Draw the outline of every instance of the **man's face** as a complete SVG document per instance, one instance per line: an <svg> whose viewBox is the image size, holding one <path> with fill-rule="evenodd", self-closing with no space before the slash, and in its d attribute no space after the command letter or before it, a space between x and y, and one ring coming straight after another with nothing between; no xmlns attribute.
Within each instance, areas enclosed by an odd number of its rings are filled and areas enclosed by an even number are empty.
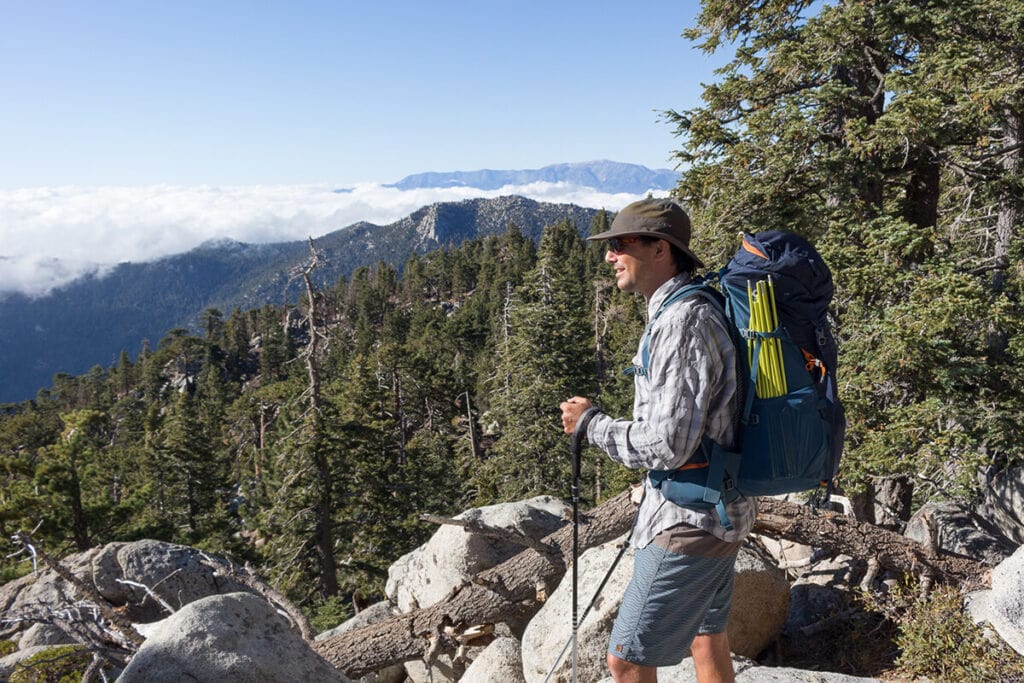
<svg viewBox="0 0 1024 683"><path fill-rule="evenodd" d="M625 236L607 240L607 249L605 257L605 261L613 267L618 288L626 292L640 292L646 296L653 292L652 288L649 293L652 272L649 266L650 259L658 243L657 240L647 241L637 236Z"/></svg>

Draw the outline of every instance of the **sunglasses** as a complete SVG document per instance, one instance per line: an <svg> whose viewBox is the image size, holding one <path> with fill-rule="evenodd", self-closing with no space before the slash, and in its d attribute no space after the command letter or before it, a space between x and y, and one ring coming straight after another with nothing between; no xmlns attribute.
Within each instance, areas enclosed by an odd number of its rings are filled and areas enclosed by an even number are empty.
<svg viewBox="0 0 1024 683"><path fill-rule="evenodd" d="M607 239L608 250L620 254L625 246L639 242L644 241L644 238L640 236L627 236L623 237L615 237Z"/></svg>

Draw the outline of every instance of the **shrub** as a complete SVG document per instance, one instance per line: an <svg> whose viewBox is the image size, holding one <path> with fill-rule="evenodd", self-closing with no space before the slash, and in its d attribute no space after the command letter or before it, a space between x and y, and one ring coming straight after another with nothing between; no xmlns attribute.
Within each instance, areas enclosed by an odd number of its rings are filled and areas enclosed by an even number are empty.
<svg viewBox="0 0 1024 683"><path fill-rule="evenodd" d="M91 653L76 644L49 648L21 661L12 672L9 679L10 683L77 683L82 680L85 671L92 659Z"/></svg>
<svg viewBox="0 0 1024 683"><path fill-rule="evenodd" d="M310 617L310 625L317 634L335 627L350 618L352 609L338 596L331 596L313 607Z"/></svg>
<svg viewBox="0 0 1024 683"><path fill-rule="evenodd" d="M960 591L954 586L942 586L933 591L927 600L915 600L904 595L907 609L900 621L897 642L902 651L897 661L900 673L913 677L926 677L936 682L989 681L1011 683L1024 681L1024 658L1000 640L986 637L985 631L971 620L964 610Z"/></svg>

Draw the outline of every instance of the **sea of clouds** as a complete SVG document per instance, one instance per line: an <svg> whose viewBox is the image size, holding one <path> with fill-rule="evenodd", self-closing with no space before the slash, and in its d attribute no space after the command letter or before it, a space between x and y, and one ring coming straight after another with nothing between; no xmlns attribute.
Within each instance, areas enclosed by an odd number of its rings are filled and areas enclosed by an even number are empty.
<svg viewBox="0 0 1024 683"><path fill-rule="evenodd" d="M268 243L312 238L364 221L383 225L396 221L423 206L438 202L516 194L543 201L617 210L640 197L632 194L612 194L564 183L536 183L488 191L465 187L405 190L368 183L340 190L326 185L191 187L160 185L140 187L58 187L0 190L0 295L18 292L38 297L83 275L92 273L101 275L120 262L144 262L187 251L209 240L231 239L247 243Z"/></svg>

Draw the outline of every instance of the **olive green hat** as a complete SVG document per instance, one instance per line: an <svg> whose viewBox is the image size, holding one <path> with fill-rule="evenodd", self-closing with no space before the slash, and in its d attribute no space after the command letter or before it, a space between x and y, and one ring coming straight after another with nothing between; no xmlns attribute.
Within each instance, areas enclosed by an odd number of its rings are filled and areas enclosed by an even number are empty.
<svg viewBox="0 0 1024 683"><path fill-rule="evenodd" d="M704 267L703 263L689 248L691 229L689 217L681 207L670 199L655 199L651 198L634 202L623 208L616 216L609 230L590 236L587 240L602 240L629 235L647 236L658 239L664 239L680 249L692 259L697 267Z"/></svg>

